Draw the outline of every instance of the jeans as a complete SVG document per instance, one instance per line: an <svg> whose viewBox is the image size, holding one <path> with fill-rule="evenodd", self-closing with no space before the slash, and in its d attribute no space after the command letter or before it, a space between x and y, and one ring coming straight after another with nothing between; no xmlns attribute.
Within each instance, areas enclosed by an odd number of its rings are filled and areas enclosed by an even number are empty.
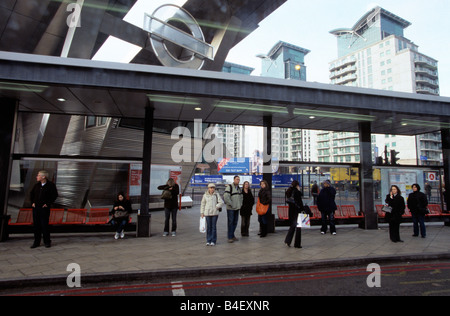
<svg viewBox="0 0 450 316"><path fill-rule="evenodd" d="M214 243L214 245L217 241L217 228L216 226L218 218L218 215L214 216L205 216L206 220L207 228L206 236L207 240L207 243Z"/></svg>
<svg viewBox="0 0 450 316"><path fill-rule="evenodd" d="M128 221L128 219L112 219L111 222L112 225L115 226L117 225L116 233L121 233L126 225Z"/></svg>
<svg viewBox="0 0 450 316"><path fill-rule="evenodd" d="M268 214L267 213L263 215L258 215L258 220L260 224L260 237L266 237L268 232L268 217L267 219Z"/></svg>
<svg viewBox="0 0 450 316"><path fill-rule="evenodd" d="M328 223L330 227L330 232L332 233L336 232L335 220L335 216L334 212L329 213L323 212L321 212L322 222L321 232L327 233Z"/></svg>
<svg viewBox="0 0 450 316"><path fill-rule="evenodd" d="M422 237L426 237L426 233L425 222L424 223L425 217L426 216L417 214L412 214L413 224L413 228L414 236L418 236L419 234L419 224L420 226L420 232Z"/></svg>
<svg viewBox="0 0 450 316"><path fill-rule="evenodd" d="M227 208L228 227L228 239L232 239L235 238L235 231L238 223L239 215L239 210L228 210Z"/></svg>
<svg viewBox="0 0 450 316"><path fill-rule="evenodd" d="M170 230L169 228L170 216L172 216L172 232L176 232L177 226L177 208L169 209L166 208L164 209L165 213L165 221L164 232L169 232Z"/></svg>

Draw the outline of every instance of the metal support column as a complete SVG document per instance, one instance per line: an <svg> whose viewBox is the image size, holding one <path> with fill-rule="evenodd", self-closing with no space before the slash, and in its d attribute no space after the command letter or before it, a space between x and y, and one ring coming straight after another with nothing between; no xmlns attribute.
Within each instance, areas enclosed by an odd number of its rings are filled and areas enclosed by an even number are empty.
<svg viewBox="0 0 450 316"><path fill-rule="evenodd" d="M360 201L360 209L364 212L365 218L365 222L364 229L371 230L378 229L378 225L377 214L374 206L373 166L371 144L371 126L370 122L361 122L359 125L360 153L361 166L360 175L360 190L361 194Z"/></svg>
<svg viewBox="0 0 450 316"><path fill-rule="evenodd" d="M263 121L264 132L263 143L263 180L267 181L271 196L273 192L272 189L272 127L272 116L264 116ZM267 221L268 233L275 233L275 221L274 217L272 213L272 203L269 207L267 214Z"/></svg>
<svg viewBox="0 0 450 316"><path fill-rule="evenodd" d="M138 215L137 232L137 237L151 237L150 225L151 219L151 214L149 214L149 205L150 179L152 151L153 123L154 113L154 109L148 104L145 110L144 144L143 147L143 163L142 168L141 191L141 202L140 215Z"/></svg>
<svg viewBox="0 0 450 316"><path fill-rule="evenodd" d="M0 189L0 241L5 241L8 237L7 228L9 217L7 213L8 198L11 172L13 147L14 146L18 107L16 100L6 99L0 99L0 107L2 110L2 114L0 117Z"/></svg>
<svg viewBox="0 0 450 316"><path fill-rule="evenodd" d="M444 173L444 181L445 189L443 194L444 200L444 201L447 205L447 211L449 210L448 201L450 201L449 197L450 195L450 129L442 129L441 132L441 137L443 157ZM445 224L446 226L450 226L450 222L446 221Z"/></svg>

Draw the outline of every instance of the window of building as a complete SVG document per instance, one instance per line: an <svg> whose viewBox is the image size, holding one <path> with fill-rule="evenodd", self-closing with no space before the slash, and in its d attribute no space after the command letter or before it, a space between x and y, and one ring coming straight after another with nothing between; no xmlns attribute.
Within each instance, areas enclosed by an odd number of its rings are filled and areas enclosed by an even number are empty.
<svg viewBox="0 0 450 316"><path fill-rule="evenodd" d="M101 117L91 116L87 116L86 119L85 126L86 128L90 128L94 127L103 126L107 124L107 117Z"/></svg>

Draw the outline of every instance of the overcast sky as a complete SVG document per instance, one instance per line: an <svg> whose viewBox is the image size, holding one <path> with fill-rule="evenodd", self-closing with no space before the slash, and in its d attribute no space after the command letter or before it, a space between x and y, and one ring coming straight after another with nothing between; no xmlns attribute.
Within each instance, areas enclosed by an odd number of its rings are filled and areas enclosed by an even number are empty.
<svg viewBox="0 0 450 316"><path fill-rule="evenodd" d="M337 39L328 32L338 28L351 28L364 14L377 5L412 23L405 31L405 37L417 44L420 52L438 60L440 88L441 96L450 96L450 0L380 0L376 2L369 0L316 0L312 1L302 0L289 0L261 23L260 27L246 38L229 53L227 61L255 68L253 75L259 76L261 72L261 60L255 56L261 54L267 54L274 45L280 40L305 48L311 51L306 57L305 62L307 69L307 80L325 83L329 83L329 62L337 58ZM187 0L140 0L124 19L142 28L143 22L143 12L151 14L161 5L170 3L182 6ZM141 49L115 39L118 44L105 45L98 53L95 59L111 60L111 52L115 52L114 61L129 62Z"/></svg>
<svg viewBox="0 0 450 316"><path fill-rule="evenodd" d="M227 61L256 68L253 74L259 76L261 72L261 60L256 57L257 54L267 54L274 45L280 40L305 48L311 51L306 57L305 62L307 69L307 80L325 83L329 83L329 62L337 58L337 40L329 31L339 28L351 28L368 11L376 5L378 5L396 15L412 23L412 25L405 29L405 36L419 46L419 52L438 60L440 88L441 96L450 96L450 0L381 0L377 1L353 0L317 0L313 1L299 0L288 0L284 5L259 24L260 28L251 34L230 52Z"/></svg>

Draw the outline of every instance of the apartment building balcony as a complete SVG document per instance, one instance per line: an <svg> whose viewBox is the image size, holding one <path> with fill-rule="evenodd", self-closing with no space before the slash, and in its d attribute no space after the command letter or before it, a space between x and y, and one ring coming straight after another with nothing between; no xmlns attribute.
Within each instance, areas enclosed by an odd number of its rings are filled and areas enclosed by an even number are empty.
<svg viewBox="0 0 450 316"><path fill-rule="evenodd" d="M428 86L421 84L417 83L416 88L416 92L420 94L424 94L439 95L439 93L440 93L438 88L432 88Z"/></svg>
<svg viewBox="0 0 450 316"><path fill-rule="evenodd" d="M421 67L428 68L433 70L437 70L438 69L438 65L437 61L431 59L424 56L418 55L420 56L415 56L414 60L416 67Z"/></svg>
<svg viewBox="0 0 450 316"><path fill-rule="evenodd" d="M331 80L331 83L337 85L343 85L347 84L351 82L355 82L357 80L357 76L356 73L351 73L345 76L341 77L340 77L336 79Z"/></svg>
<svg viewBox="0 0 450 316"><path fill-rule="evenodd" d="M355 57L349 57L339 60L336 61L330 64L329 68L330 72L336 70L340 68L343 68L353 64L353 65L356 64L356 60L357 61Z"/></svg>
<svg viewBox="0 0 450 316"><path fill-rule="evenodd" d="M427 77L421 76L416 76L416 82L417 84L421 84L425 86L428 86L433 89L437 89L439 86L439 84L437 80L434 80Z"/></svg>
<svg viewBox="0 0 450 316"><path fill-rule="evenodd" d="M330 72L330 79L334 79L345 76L352 73L356 73L357 70L356 65L351 65L353 66L346 67L339 70L334 71Z"/></svg>
<svg viewBox="0 0 450 316"><path fill-rule="evenodd" d="M415 67L415 72L417 76L426 76L430 78L435 80L438 79L438 71L424 67L418 66Z"/></svg>
<svg viewBox="0 0 450 316"><path fill-rule="evenodd" d="M433 142L436 144L440 145L442 140L442 138L440 134L428 133L427 134L423 134L418 136L418 140L420 141L429 142Z"/></svg>

